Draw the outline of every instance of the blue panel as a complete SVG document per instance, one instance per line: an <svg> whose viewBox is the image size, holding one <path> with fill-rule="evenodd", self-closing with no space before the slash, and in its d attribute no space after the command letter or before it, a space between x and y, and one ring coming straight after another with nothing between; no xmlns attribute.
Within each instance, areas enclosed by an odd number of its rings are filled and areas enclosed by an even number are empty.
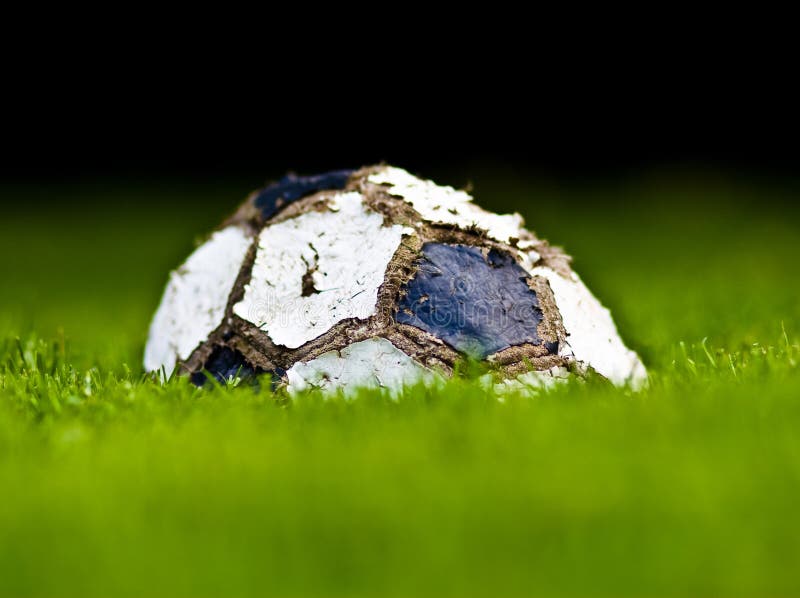
<svg viewBox="0 0 800 598"><path fill-rule="evenodd" d="M240 352L223 346L217 346L213 351L203 366L204 370L209 373L220 382L224 384L229 378L237 375L243 379L253 378L258 373L254 367L248 362ZM201 371L191 374L191 381L197 386L202 386L208 381L205 373Z"/></svg>
<svg viewBox="0 0 800 598"><path fill-rule="evenodd" d="M513 346L528 343L536 345L542 344L536 328L543 318L536 293L529 288L526 281L530 276L509 254L492 249L486 257L478 247L437 243L425 243L416 275L404 288L405 294L401 299L396 321L417 327L436 336L457 350L479 358ZM556 344L546 343L549 352L555 352Z"/></svg>
<svg viewBox="0 0 800 598"><path fill-rule="evenodd" d="M339 170L311 176L298 176L291 174L284 177L277 182L262 189L256 197L254 201L255 206L261 210L262 216L265 220L270 218L283 207L308 195L324 190L340 190L344 188L353 170Z"/></svg>

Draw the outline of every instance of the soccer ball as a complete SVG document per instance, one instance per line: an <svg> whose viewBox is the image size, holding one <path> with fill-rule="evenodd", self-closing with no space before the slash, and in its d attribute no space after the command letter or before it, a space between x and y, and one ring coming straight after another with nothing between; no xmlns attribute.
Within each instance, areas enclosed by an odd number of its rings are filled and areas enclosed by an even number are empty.
<svg viewBox="0 0 800 598"><path fill-rule="evenodd" d="M399 168L384 165L304 177L290 175L255 193L172 274L151 326L144 358L145 369L169 376L176 370L201 386L211 375L221 381L270 374L273 384L297 391L315 387L330 390L377 386L396 392L405 385L449 376L464 357L485 361L499 384L537 385L573 375L583 376L592 371L618 385L640 386L647 376L639 357L624 345L609 314L571 269L569 257L525 229L520 214L497 215L477 207L468 193L420 179Z"/></svg>

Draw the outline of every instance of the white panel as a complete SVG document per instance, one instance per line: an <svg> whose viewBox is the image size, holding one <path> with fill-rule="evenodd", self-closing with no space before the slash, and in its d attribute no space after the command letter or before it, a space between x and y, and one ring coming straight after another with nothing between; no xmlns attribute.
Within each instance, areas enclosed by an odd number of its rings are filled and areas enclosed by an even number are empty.
<svg viewBox="0 0 800 598"><path fill-rule="evenodd" d="M265 228L260 234L259 245L250 283L246 285L243 300L234 306L234 313L264 330L277 345L296 348L328 331L336 323L348 318L366 319L376 313L377 292L383 282L388 264L399 246L402 235L414 232L400 225L384 226L383 216L369 209L356 191L335 195L330 204L331 211L309 212ZM315 292L303 297L303 278L310 270Z"/></svg>
<svg viewBox="0 0 800 598"><path fill-rule="evenodd" d="M485 211L472 203L472 197L464 191L460 191L448 186L440 186L428 180L420 179L399 168L387 167L367 177L368 181L375 184L386 185L390 187L389 193L401 197L407 202L426 220L431 222L455 225L464 229L474 226L487 232L488 236L496 240L508 243L511 238L519 238L524 226L523 218L518 213L501 215ZM525 248L533 244L529 241L520 241L518 247Z"/></svg>
<svg viewBox="0 0 800 598"><path fill-rule="evenodd" d="M575 359L588 365L617 385L630 384L635 387L641 386L646 380L646 371L637 354L626 347L620 337L608 309L602 306L575 273L569 279L546 267L535 267L530 270L531 274L545 277L549 282L567 334L568 347L562 348L562 354L573 355Z"/></svg>
<svg viewBox="0 0 800 598"><path fill-rule="evenodd" d="M330 351L306 363L298 362L287 371L288 389L292 392L298 392L310 388L319 388L325 390L335 390L341 388L347 390L368 387L381 387L396 392L401 390L404 385L413 384L421 380L430 381L439 377L434 372L426 368L398 349L388 340L376 337L352 344L339 351Z"/></svg>
<svg viewBox="0 0 800 598"><path fill-rule="evenodd" d="M164 367L168 376L172 373L177 360L184 360L216 328L222 323L228 298L237 277L251 240L238 226L232 226L213 234L207 242L194 251L182 266L172 272L160 305L152 322L145 351L144 366L149 371L159 370Z"/></svg>

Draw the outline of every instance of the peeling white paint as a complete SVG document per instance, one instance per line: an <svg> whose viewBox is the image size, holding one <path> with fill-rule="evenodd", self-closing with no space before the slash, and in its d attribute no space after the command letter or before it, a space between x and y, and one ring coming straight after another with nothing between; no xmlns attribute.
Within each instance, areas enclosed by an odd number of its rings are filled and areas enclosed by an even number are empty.
<svg viewBox="0 0 800 598"><path fill-rule="evenodd" d="M161 302L151 324L143 364L148 371L160 370L163 366L168 376L172 373L177 361L186 359L197 346L206 339L209 334L222 323L228 298L236 279L251 240L242 229L236 226L231 226L213 234L209 240L193 252L182 266L172 272Z"/></svg>
<svg viewBox="0 0 800 598"><path fill-rule="evenodd" d="M517 252L517 260L523 268L529 271L535 267L535 263L541 259L541 255L537 252L533 250L527 251L521 251Z"/></svg>
<svg viewBox="0 0 800 598"><path fill-rule="evenodd" d="M493 239L507 243L513 238L520 239L525 224L522 217L519 213L501 215L488 212L472 203L472 197L464 191L457 190L449 186L440 186L428 180L419 179L402 169L394 167L387 167L369 176L368 181L375 184L391 186L390 194L400 196L413 207L425 220L435 223L448 224L467 229L473 226L485 231ZM530 240L518 241L519 248L529 248L534 244Z"/></svg>
<svg viewBox="0 0 800 598"><path fill-rule="evenodd" d="M548 280L551 288L567 334L567 346L562 346L560 354L570 356L587 365L617 385L630 385L635 388L641 387L646 381L647 376L645 368L636 353L625 346L618 333L609 311L598 301L575 273L568 279L548 267L536 267L529 270L531 274L541 276Z"/></svg>
<svg viewBox="0 0 800 598"><path fill-rule="evenodd" d="M287 371L288 387L289 392L298 392L311 388L317 388L328 391L343 389L350 391L357 388L386 388L393 394L399 393L403 387L422 381L429 383L437 380L439 376L410 357L384 338L375 337L367 340L351 344L340 351L331 351L307 362L298 362Z"/></svg>
<svg viewBox="0 0 800 598"><path fill-rule="evenodd" d="M366 319L376 313L378 288L383 284L387 267L405 235L414 234L414 230L400 225L384 226L384 216L369 209L358 192L332 193L327 211L312 211L264 228L258 236L258 248L250 282L245 286L243 299L233 307L236 314L264 330L277 345L295 349L325 333L337 323L348 318ZM177 361L184 360L223 322L226 303L252 238L242 229L233 225L215 233L172 274L151 325L143 363L148 371L164 368L170 375ZM643 386L648 376L638 356L624 345L610 315L576 275L564 276L549 268L535 265L540 256L533 249L534 241L518 241L517 261L530 273L548 279L568 335L560 350L581 372L590 367L617 385ZM327 390L368 386L389 388L395 394L405 385L421 380L441 380L441 376L426 368L383 338L376 337L292 366L286 373L290 392L316 386ZM462 228L476 227L494 239L507 243L527 235L520 214L494 215L473 204L470 194L415 177L400 168L386 167L369 176L369 182L387 186L387 191L407 201L426 221ZM541 372L531 372L500 383L491 382L499 396L520 390L533 392L554 385L570 375L564 367ZM304 295L304 278L314 284Z"/></svg>
<svg viewBox="0 0 800 598"><path fill-rule="evenodd" d="M328 331L336 323L348 318L366 319L376 313L377 293L383 281L388 264L399 246L403 234L412 234L413 230L399 225L383 226L383 216L369 209L356 191L334 195L329 203L330 211L304 213L296 217L267 227L259 235L259 245L250 282L246 285L243 300L234 306L234 313L264 330L277 345L296 348ZM315 293L302 297L304 275L311 270Z"/></svg>
<svg viewBox="0 0 800 598"><path fill-rule="evenodd" d="M537 371L530 371L519 375L514 378L491 384L491 376L488 380L492 388L499 397L504 397L511 394L534 395L540 392L551 389L557 385L567 382L571 377L569 370L562 366L556 366L547 370Z"/></svg>

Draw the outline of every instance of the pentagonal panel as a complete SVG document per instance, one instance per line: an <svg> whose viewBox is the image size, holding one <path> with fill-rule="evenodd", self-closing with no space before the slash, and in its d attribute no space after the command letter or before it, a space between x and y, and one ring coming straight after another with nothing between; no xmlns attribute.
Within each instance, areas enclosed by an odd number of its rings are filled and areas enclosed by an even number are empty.
<svg viewBox="0 0 800 598"><path fill-rule="evenodd" d="M416 275L403 290L396 320L400 323L415 326L439 338L458 350L481 358L515 345L541 343L537 330L543 316L536 294L527 284L529 275L508 253L470 246L435 243L425 243Z"/></svg>

